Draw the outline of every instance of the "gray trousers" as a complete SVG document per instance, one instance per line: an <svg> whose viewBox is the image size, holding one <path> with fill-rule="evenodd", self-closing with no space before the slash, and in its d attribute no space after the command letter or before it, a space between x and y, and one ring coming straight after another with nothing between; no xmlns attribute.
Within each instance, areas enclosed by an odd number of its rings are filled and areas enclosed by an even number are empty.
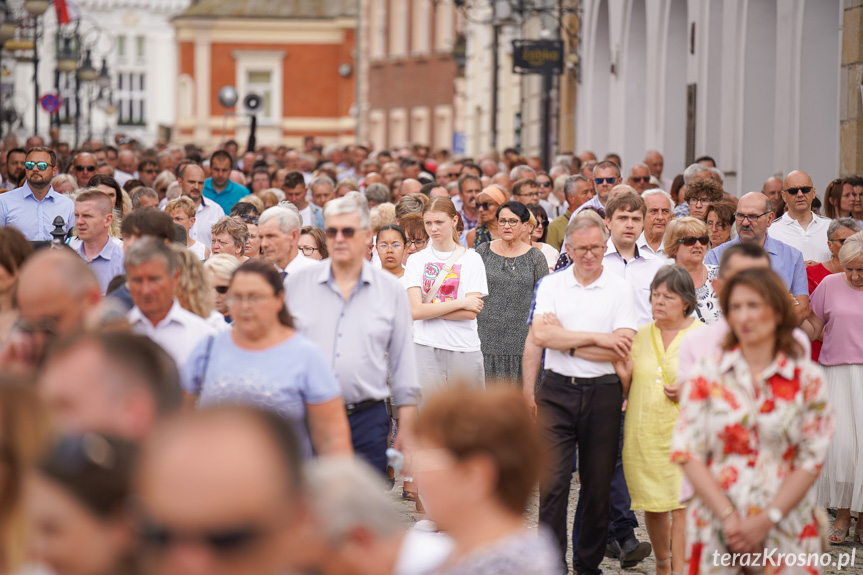
<svg viewBox="0 0 863 575"><path fill-rule="evenodd" d="M482 351L466 352L452 351L414 343L415 348L416 362L422 389L422 402L436 392L457 385L465 385L469 387L485 388L485 379Z"/></svg>

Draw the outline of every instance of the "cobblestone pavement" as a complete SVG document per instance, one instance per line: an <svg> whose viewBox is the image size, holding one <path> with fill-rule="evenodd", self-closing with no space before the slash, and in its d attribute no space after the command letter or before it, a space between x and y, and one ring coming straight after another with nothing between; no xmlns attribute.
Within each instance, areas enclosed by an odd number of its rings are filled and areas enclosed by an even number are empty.
<svg viewBox="0 0 863 575"><path fill-rule="evenodd" d="M832 566L822 567L822 573L829 575L835 575L853 573L863 573L863 545L852 542L852 539L854 524L845 545L831 546L830 553L833 558ZM632 569L622 569L618 561L605 558L600 566L604 573L634 575L651 575L655 573L655 561L652 552L649 557ZM423 518L422 514L417 513L415 504L402 499L402 482L398 480L390 495L406 526L410 527ZM538 522L538 493L535 493L529 502L526 512L526 523L529 529L535 529ZM578 482L573 479L569 503L568 523L570 531L576 507L578 495ZM640 525L636 530L636 537L641 541L649 541L644 525L643 514L640 510L636 514ZM840 570L837 566L840 554L850 554L854 553L854 564ZM567 554L568 562L571 566L572 554L571 545Z"/></svg>

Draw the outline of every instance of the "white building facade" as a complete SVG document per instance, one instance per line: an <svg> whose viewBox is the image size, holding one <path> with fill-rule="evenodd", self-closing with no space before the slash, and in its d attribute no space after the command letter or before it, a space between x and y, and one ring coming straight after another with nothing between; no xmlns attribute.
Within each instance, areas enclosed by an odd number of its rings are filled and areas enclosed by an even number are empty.
<svg viewBox="0 0 863 575"><path fill-rule="evenodd" d="M582 82L579 86L576 111L576 149L590 149L600 157L612 151L620 154L625 168L642 159L646 149L659 149L665 156L664 178L682 173L688 160L705 154L714 157L725 174L725 190L737 195L760 189L765 178L800 168L810 174L819 193L839 174L840 108L857 95L844 84L840 62L844 0L584 0L581 50Z"/></svg>
<svg viewBox="0 0 863 575"><path fill-rule="evenodd" d="M114 133L122 133L149 146L161 139L166 139L174 123L177 82L177 45L171 19L188 8L191 0L76 0L81 16L80 31L83 45L91 45L93 66L99 71L103 58L107 63L111 80L109 107L106 90L99 100L99 87L93 83L82 83L80 87L78 141L82 143L88 140L112 140ZM58 51L56 43L57 20L53 6L40 18L41 39L39 46L39 78L41 95L55 91L55 71ZM75 145L74 77L60 76L60 91L70 108L61 108L60 140ZM24 96L17 99L33 103L33 68L31 63L17 63L14 72L14 92ZM31 108L23 114L24 125L16 130L20 137L33 134L33 112ZM50 114L39 109L39 134L47 137L50 125ZM74 24L66 24L65 29L74 28Z"/></svg>

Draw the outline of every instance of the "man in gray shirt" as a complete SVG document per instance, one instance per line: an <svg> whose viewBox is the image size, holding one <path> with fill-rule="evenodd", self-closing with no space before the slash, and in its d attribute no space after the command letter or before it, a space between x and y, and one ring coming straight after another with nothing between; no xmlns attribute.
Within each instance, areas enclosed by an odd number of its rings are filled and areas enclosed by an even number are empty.
<svg viewBox="0 0 863 575"><path fill-rule="evenodd" d="M389 421L384 400L391 394L387 383L389 374L400 430L395 447L400 448L413 424L420 392L411 333L411 313L405 290L392 275L375 268L364 258L372 238L368 206L361 194L354 192L328 203L324 213L330 259L289 275L286 282L286 303L298 329L317 344L331 363L345 399L355 453L364 457L376 468L385 473L387 463L386 452Z"/></svg>

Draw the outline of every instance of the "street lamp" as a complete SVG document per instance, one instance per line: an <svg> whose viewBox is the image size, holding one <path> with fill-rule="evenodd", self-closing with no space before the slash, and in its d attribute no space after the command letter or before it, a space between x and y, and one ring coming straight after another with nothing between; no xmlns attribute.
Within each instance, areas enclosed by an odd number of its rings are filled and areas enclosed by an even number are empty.
<svg viewBox="0 0 863 575"><path fill-rule="evenodd" d="M82 65L78 70L78 74L81 81L86 82L90 82L96 80L99 74L93 65L91 55L91 50L87 48L85 55L85 59Z"/></svg>
<svg viewBox="0 0 863 575"><path fill-rule="evenodd" d="M49 0L26 0L24 4L24 9L32 16L36 17L40 16L46 12L50 4Z"/></svg>
<svg viewBox="0 0 863 575"><path fill-rule="evenodd" d="M111 83L111 79L108 70L106 58L102 58L102 65L97 79L96 80L99 87L104 89L110 87Z"/></svg>
<svg viewBox="0 0 863 575"><path fill-rule="evenodd" d="M78 60L76 55L72 48L72 39L66 36L63 40L63 46L57 57L56 68L61 72L68 73L75 72L77 69Z"/></svg>

